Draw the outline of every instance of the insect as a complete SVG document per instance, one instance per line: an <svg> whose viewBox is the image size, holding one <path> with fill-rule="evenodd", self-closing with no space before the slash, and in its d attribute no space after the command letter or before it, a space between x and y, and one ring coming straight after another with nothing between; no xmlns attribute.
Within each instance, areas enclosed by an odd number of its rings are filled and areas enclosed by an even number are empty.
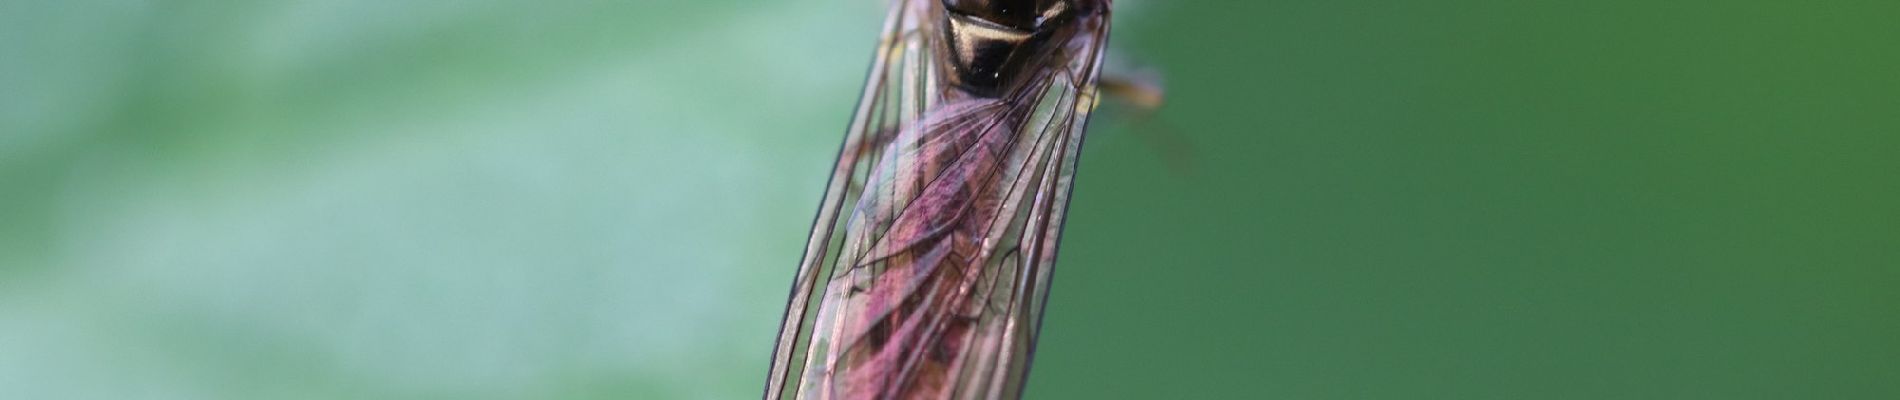
<svg viewBox="0 0 1900 400"><path fill-rule="evenodd" d="M1097 101L1097 81L1109 30L1110 0L894 0L885 23L866 84L828 184L792 288L767 379L765 399L994 399L1019 397L1035 345L1086 123Z"/></svg>

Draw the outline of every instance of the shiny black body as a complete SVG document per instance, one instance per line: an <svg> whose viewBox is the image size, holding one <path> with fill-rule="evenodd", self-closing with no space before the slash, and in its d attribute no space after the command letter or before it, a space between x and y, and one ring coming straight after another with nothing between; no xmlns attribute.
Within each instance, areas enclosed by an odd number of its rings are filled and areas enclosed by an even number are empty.
<svg viewBox="0 0 1900 400"><path fill-rule="evenodd" d="M944 45L942 62L947 70L948 83L970 94L983 97L997 97L1011 92L1027 78L1024 69L1052 52L1053 47L1078 12L1086 12L1067 0L942 0L944 23L940 25Z"/></svg>

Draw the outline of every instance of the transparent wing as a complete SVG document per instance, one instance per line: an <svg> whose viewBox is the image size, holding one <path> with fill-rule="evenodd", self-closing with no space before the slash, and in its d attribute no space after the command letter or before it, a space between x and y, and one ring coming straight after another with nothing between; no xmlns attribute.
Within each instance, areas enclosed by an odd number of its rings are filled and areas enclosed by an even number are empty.
<svg viewBox="0 0 1900 400"><path fill-rule="evenodd" d="M995 286L986 293L985 310L978 319L963 358L970 364L960 378L967 382L954 398L1000 399L1020 397L1043 316L1060 238L1089 115L1096 104L1096 83L1109 30L1107 13L1087 22L1068 49L1066 62L1051 66L1041 81L1046 92L1036 107L1036 117L1031 119L1027 136L1039 138L1037 145L1029 147L1005 203L1019 205L1021 211L1007 210L997 216L1011 218L1003 237L1002 258L993 263Z"/></svg>
<svg viewBox="0 0 1900 400"><path fill-rule="evenodd" d="M871 163L895 136L905 111L920 115L923 105L901 108L890 106L902 98L919 99L915 92L928 89L929 83L916 69L929 67L930 63L914 60L923 54L916 0L895 0L881 32L869 71L866 83L828 183L793 284L774 351L765 393L767 399L793 398L807 375L807 359L824 352L824 342L812 336L816 318L827 292L843 235L834 235L845 215L843 205L856 202L861 196L862 182L868 177ZM814 341L822 347L813 350ZM908 94L903 88L914 87Z"/></svg>
<svg viewBox="0 0 1900 400"><path fill-rule="evenodd" d="M1094 85L1107 32L1107 13L1078 24L1078 32L1017 92L998 98L963 96L939 86L935 76L932 0L898 0L887 19L862 97L842 148L792 288L766 388L766 399L1017 398L1040 319L1087 115L1094 105Z"/></svg>

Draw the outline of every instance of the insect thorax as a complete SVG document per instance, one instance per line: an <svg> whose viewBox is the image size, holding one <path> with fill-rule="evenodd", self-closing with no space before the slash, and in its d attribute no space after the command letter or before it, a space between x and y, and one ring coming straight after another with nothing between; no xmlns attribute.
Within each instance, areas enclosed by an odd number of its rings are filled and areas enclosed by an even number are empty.
<svg viewBox="0 0 1900 400"><path fill-rule="evenodd" d="M1028 77L1026 72L1041 59L1050 55L1059 41L1055 39L1074 18L1075 8L1071 4L1072 0L942 0L943 20L939 27L942 35L944 79L950 84L974 95L986 97L998 97L1015 89Z"/></svg>

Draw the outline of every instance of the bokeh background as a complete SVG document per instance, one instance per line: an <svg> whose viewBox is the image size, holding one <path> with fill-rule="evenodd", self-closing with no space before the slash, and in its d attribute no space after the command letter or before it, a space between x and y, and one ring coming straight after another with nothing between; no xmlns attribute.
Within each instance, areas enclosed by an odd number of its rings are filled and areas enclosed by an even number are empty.
<svg viewBox="0 0 1900 400"><path fill-rule="evenodd" d="M257 1L16 0L0 3L0 398L15 399L722 399L757 397L786 290L884 12L880 1ZM1672 398L1900 398L1900 118L1900 3L1889 1L1302 1L1174 2L1122 0L1114 43L1123 65L1164 75L1170 103L1148 120L1110 105L1090 132L1030 398L1569 399Z"/></svg>

